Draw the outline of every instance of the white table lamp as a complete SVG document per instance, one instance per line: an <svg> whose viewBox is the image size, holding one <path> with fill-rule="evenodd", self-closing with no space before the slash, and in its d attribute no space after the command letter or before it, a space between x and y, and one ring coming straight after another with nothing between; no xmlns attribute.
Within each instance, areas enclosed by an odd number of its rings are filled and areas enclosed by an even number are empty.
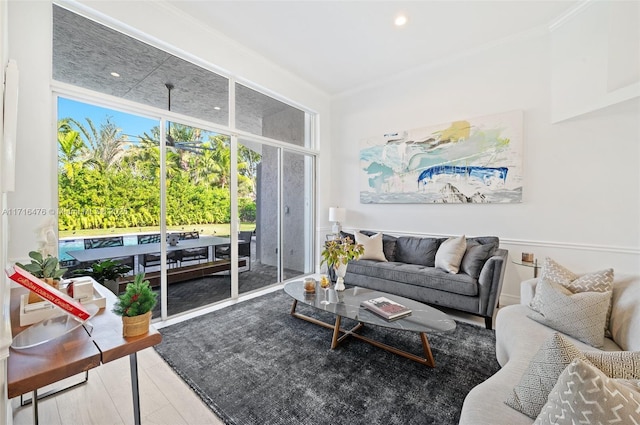
<svg viewBox="0 0 640 425"><path fill-rule="evenodd" d="M329 221L334 223L332 227L332 232L337 235L341 230L340 222L344 222L346 217L346 212L345 208L335 207L330 207L329 212Z"/></svg>

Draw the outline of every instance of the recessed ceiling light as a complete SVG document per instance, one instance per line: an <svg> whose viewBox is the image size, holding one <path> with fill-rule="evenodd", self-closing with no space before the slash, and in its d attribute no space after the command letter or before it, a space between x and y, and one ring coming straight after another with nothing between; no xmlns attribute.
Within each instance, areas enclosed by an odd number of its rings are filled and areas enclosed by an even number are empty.
<svg viewBox="0 0 640 425"><path fill-rule="evenodd" d="M221 110L221 107L216 106L215 105L214 110Z"/></svg>
<svg viewBox="0 0 640 425"><path fill-rule="evenodd" d="M111 72L110 75L114 77L120 77L120 74L116 72Z"/></svg>
<svg viewBox="0 0 640 425"><path fill-rule="evenodd" d="M406 24L407 22L407 17L404 15L400 15L395 18L394 22L396 26L402 26Z"/></svg>

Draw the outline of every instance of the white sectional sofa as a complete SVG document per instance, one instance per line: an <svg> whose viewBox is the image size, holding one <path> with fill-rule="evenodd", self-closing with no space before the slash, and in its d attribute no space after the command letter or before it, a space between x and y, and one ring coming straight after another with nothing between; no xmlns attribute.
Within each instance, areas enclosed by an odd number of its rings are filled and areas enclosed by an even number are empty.
<svg viewBox="0 0 640 425"><path fill-rule="evenodd" d="M532 279L523 282L521 286L521 304L508 306L499 309L496 318L496 357L502 368L495 375L473 389L465 399L459 423L463 425L509 425L532 424L534 420L508 406L504 402L521 379L531 360L546 340L556 331L527 317L532 311L529 304L534 295L537 279ZM614 279L611 319L609 328L612 338L605 338L603 351L640 351L640 276L616 275ZM597 349L568 336L567 337L576 347L584 351L593 351Z"/></svg>

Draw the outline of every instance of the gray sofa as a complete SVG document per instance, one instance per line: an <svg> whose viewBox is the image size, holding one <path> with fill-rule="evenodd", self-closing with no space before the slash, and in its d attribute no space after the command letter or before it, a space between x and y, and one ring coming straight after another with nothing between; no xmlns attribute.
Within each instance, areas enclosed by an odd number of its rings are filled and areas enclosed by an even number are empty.
<svg viewBox="0 0 640 425"><path fill-rule="evenodd" d="M491 377L471 390L465 399L459 423L463 425L491 425L500 424L519 425L532 424L535 420L507 406L504 402L513 389L520 381L531 360L546 340L556 331L527 317L532 311L529 306L534 294L538 279L532 279L523 282L521 286L521 304L507 306L499 309L496 318L496 353L497 359L502 368ZM611 319L609 327L612 337L604 340L603 351L640 351L640 284L640 275L616 275L613 284ZM597 351L597 349L564 334L581 351Z"/></svg>
<svg viewBox="0 0 640 425"><path fill-rule="evenodd" d="M353 260L349 262L345 279L346 284L387 292L436 306L442 306L484 317L487 329L491 329L494 312L498 303L503 281L508 251L499 248L499 239L495 237L481 237L467 238L467 250L461 264L461 271L455 275L435 267L435 255L441 243L446 239L442 238L403 236L398 237L384 234L383 239L383 249L387 262L371 260ZM342 232L342 236L348 236L353 240L354 234ZM360 231L366 235L373 235L372 231Z"/></svg>

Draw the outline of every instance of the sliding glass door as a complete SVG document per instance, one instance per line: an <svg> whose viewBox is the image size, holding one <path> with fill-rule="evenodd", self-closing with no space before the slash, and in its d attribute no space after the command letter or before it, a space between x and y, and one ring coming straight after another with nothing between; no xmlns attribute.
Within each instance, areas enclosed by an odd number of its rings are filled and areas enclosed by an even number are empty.
<svg viewBox="0 0 640 425"><path fill-rule="evenodd" d="M116 259L131 267L120 288L136 273L144 273L162 297L153 318L179 314L313 272L314 199L314 115L300 107L214 71L108 27L61 7L53 4L53 91L59 102L58 160L60 257L71 268L88 268L102 259ZM99 248L108 246L118 247L120 256L101 258ZM68 252L95 249L91 255Z"/></svg>
<svg viewBox="0 0 640 425"><path fill-rule="evenodd" d="M231 193L230 189L231 161L230 136L171 121L167 123L165 163L166 167L166 205L167 311L170 316L231 298L231 236L230 217Z"/></svg>

